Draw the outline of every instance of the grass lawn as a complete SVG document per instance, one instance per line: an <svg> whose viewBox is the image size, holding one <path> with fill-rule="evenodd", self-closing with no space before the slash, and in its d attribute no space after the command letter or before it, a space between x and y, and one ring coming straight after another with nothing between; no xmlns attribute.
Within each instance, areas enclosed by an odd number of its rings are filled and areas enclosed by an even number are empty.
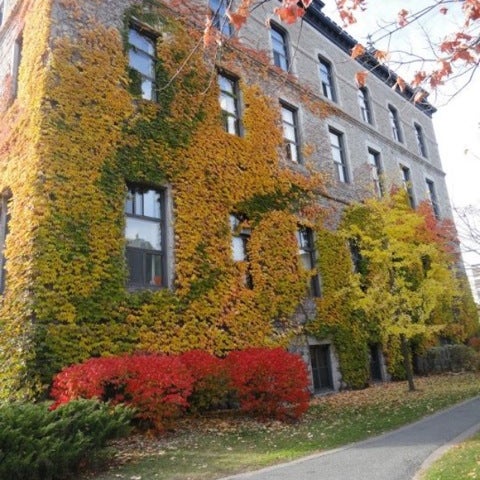
<svg viewBox="0 0 480 480"><path fill-rule="evenodd" d="M314 399L308 412L300 422L293 424L283 424L278 422L262 423L228 414L183 419L177 432L158 437L133 436L116 444L115 459L107 472L87 477L96 480L140 479L145 480L212 480L226 475L259 468L343 445L393 429L473 396L480 394L480 375L467 373L454 375L443 375L416 379L417 391L409 393L406 382L400 382L376 385L365 390L339 393ZM458 476L445 478L471 478Z"/></svg>
<svg viewBox="0 0 480 480"><path fill-rule="evenodd" d="M422 477L422 480L449 480L472 479L480 479L480 432L473 437L454 447L450 450L429 468Z"/></svg>

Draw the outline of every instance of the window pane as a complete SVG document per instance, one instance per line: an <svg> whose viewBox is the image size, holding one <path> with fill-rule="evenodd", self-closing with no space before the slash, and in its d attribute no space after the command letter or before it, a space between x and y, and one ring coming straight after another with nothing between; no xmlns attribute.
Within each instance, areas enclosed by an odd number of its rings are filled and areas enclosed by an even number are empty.
<svg viewBox="0 0 480 480"><path fill-rule="evenodd" d="M237 123L236 118L229 115L225 115L224 118L224 125L225 131L231 134L236 134L238 129L237 128Z"/></svg>
<svg viewBox="0 0 480 480"><path fill-rule="evenodd" d="M300 256L302 264L306 270L311 270L316 267L313 265L312 258L310 252L301 251Z"/></svg>
<svg viewBox="0 0 480 480"><path fill-rule="evenodd" d="M347 183L347 179L345 167L341 164L340 163L336 163L337 169L337 173L340 181L344 183Z"/></svg>
<svg viewBox="0 0 480 480"><path fill-rule="evenodd" d="M128 246L137 248L162 251L161 232L161 223L137 218L128 217L126 219L126 229L125 233Z"/></svg>
<svg viewBox="0 0 480 480"><path fill-rule="evenodd" d="M143 197L144 203L144 210L143 214L150 217L157 218L161 218L161 197L160 193L154 190L149 190L144 193Z"/></svg>
<svg viewBox="0 0 480 480"><path fill-rule="evenodd" d="M224 76L220 75L218 77L219 87L220 85L220 90L230 93L232 96L234 93L234 86L232 81Z"/></svg>
<svg viewBox="0 0 480 480"><path fill-rule="evenodd" d="M297 162L298 164L298 151L297 147L295 143L288 142L287 144L286 142L286 151L287 159L293 162Z"/></svg>
<svg viewBox="0 0 480 480"><path fill-rule="evenodd" d="M222 75L218 75L218 82L220 89L219 101L223 116L224 128L228 133L236 135L240 134L238 106L236 95L236 82Z"/></svg>
<svg viewBox="0 0 480 480"><path fill-rule="evenodd" d="M284 124L284 137L288 140L290 140L295 143L296 139L295 129L293 125Z"/></svg>
<svg viewBox="0 0 480 480"><path fill-rule="evenodd" d="M244 238L240 236L233 236L232 239L232 250L233 260L236 261L245 261L246 259L246 242Z"/></svg>
<svg viewBox="0 0 480 480"><path fill-rule="evenodd" d="M330 142L333 148L333 146L340 148L340 140L339 135L335 133L330 131Z"/></svg>
<svg viewBox="0 0 480 480"><path fill-rule="evenodd" d="M153 78L155 76L153 59L147 55L139 51L135 51L134 49L130 49L129 56L129 63L130 67L131 67L139 72L143 75Z"/></svg>
<svg viewBox="0 0 480 480"><path fill-rule="evenodd" d="M288 70L288 56L286 39L285 35L278 31L272 28L271 32L272 44L273 50L274 64L284 70Z"/></svg>
<svg viewBox="0 0 480 480"><path fill-rule="evenodd" d="M221 96L220 101L220 105L222 110L226 111L233 114L235 113L235 100L233 97L223 93Z"/></svg>
<svg viewBox="0 0 480 480"><path fill-rule="evenodd" d="M149 285L156 286L161 286L163 277L162 264L162 256L158 254L145 253L145 280Z"/></svg>
<svg viewBox="0 0 480 480"><path fill-rule="evenodd" d="M291 110L284 107L282 107L281 112L283 121L290 124L294 124L294 112Z"/></svg>
<svg viewBox="0 0 480 480"><path fill-rule="evenodd" d="M128 268L129 276L128 280L129 284L138 285L144 285L145 282L144 277L144 267L143 269L144 252L135 248L126 247L126 256Z"/></svg>
<svg viewBox="0 0 480 480"><path fill-rule="evenodd" d="M144 35L142 35L135 29L130 29L129 34L129 43L134 46L143 51L153 56L155 55L155 50L154 41Z"/></svg>
<svg viewBox="0 0 480 480"><path fill-rule="evenodd" d="M155 100L154 84L151 80L145 79L143 79L141 88L142 90L142 98L146 99L147 100Z"/></svg>
<svg viewBox="0 0 480 480"><path fill-rule="evenodd" d="M134 212L133 194L131 190L129 190L127 194L125 205L125 213L129 214L133 214Z"/></svg>
<svg viewBox="0 0 480 480"><path fill-rule="evenodd" d="M139 191L135 190L134 207L134 214L139 215L143 215L143 194L138 192Z"/></svg>

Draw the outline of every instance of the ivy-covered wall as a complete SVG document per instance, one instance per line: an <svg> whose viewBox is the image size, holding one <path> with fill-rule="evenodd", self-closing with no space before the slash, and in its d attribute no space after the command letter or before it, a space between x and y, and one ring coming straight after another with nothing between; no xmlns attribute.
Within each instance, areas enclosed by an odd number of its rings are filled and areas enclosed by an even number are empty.
<svg viewBox="0 0 480 480"><path fill-rule="evenodd" d="M293 330L285 329L305 292L306 273L298 267L297 212L314 199L313 188L318 188L320 179L293 173L280 166L277 156L282 145L278 111L257 87L241 84L244 136L228 135L222 128L215 68L204 61L204 50L194 48L201 36L164 13L161 7L150 8L144 20L163 25L157 53L158 104L137 98L128 78L125 33L93 21L78 29L75 36L65 35L54 39L48 54L48 1L38 2L25 19L24 88L33 88L27 108L35 114L17 123L18 135L25 135L19 145L8 145L8 167L21 155L31 161L3 178L12 193L10 228L7 251L7 287L2 306L2 335L16 340L2 348L2 359L9 359L1 374L6 381L2 395L23 394L44 389L53 373L65 365L93 356L136 350L176 352L199 347L218 354L245 346L287 344ZM124 256L124 206L127 182L170 188L173 216L175 274L172 289L132 293L126 288L127 272ZM246 263L232 260L229 213L247 214L251 235L248 250L253 289L244 284ZM132 15L141 20L145 10L135 6L125 12L125 29ZM20 151L28 135L37 135L33 153ZM42 18L44 22L34 42L28 35ZM35 90L28 80L36 67L39 81ZM18 242L19 232L27 221L33 224L21 232L23 242ZM17 205L29 201L33 207L19 209ZM23 259L21 275L15 259ZM22 96L11 108L19 107Z"/></svg>
<svg viewBox="0 0 480 480"><path fill-rule="evenodd" d="M0 159L0 190L10 192L10 217L6 248L7 283L0 305L0 397L33 397L46 390L52 374L64 366L89 357L142 350L175 353L198 347L219 354L246 346L287 345L302 328L294 319L306 291L308 273L300 267L296 234L299 222L315 230L323 295L317 302L316 317L305 327L306 333L333 341L339 357L344 384L360 388L368 382L368 343L383 340L376 324L369 323L356 306L361 277L353 271L345 236L323 227L324 209L319 206L318 195L326 190L322 174L306 167L290 170L282 160L283 140L277 99L269 98L256 84L258 79L269 80L271 72L261 59L237 45L224 48L216 63L251 83L241 83L243 136L234 136L223 131L214 63L201 45L201 33L177 19L156 1L124 1L123 27L119 29L91 18L81 22L80 0L38 0L27 2L18 17L24 38L18 95L1 114ZM125 201L128 183L166 189L171 207L169 230L172 239L170 289L130 292L126 286L128 274L125 259ZM140 99L129 75L126 39L130 18L158 28L157 58L158 103ZM248 244L248 262L233 261L229 215L233 213L242 215L251 234ZM323 117L335 110L301 92L299 96L311 114ZM66 17L70 25L76 25L75 34L53 22ZM248 270L254 288L244 282Z"/></svg>

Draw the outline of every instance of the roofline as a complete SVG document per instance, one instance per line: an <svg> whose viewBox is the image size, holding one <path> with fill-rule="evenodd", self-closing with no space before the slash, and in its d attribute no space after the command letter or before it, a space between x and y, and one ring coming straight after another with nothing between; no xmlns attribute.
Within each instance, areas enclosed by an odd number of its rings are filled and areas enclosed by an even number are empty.
<svg viewBox="0 0 480 480"><path fill-rule="evenodd" d="M352 48L359 42L349 34L341 27L320 10L325 6L323 0L314 0L307 10L303 19L343 51L350 56ZM397 83L398 75L386 66L380 63L374 56L372 51L366 51L363 55L359 56L355 60L389 87L393 87ZM394 89L399 95L410 102L419 91L427 94L426 91L420 88L414 88L410 85L407 85L402 93L399 89ZM416 107L430 117L438 110L427 101L425 96L422 100L414 103Z"/></svg>

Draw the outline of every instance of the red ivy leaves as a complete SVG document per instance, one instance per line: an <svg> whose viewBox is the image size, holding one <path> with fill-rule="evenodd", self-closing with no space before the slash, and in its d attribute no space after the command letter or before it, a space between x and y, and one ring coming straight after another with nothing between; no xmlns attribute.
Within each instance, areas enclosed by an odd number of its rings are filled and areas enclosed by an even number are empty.
<svg viewBox="0 0 480 480"><path fill-rule="evenodd" d="M345 27L357 22L353 12L356 10L362 10L362 11L366 9L366 0L336 0L337 9L341 18Z"/></svg>
<svg viewBox="0 0 480 480"><path fill-rule="evenodd" d="M366 80L368 75L368 71L360 71L355 73L355 80L359 88L364 87L366 84Z"/></svg>
<svg viewBox="0 0 480 480"><path fill-rule="evenodd" d="M356 58L364 54L365 52L365 47L362 45L358 43L352 48L351 54L351 58L355 59Z"/></svg>
<svg viewBox="0 0 480 480"><path fill-rule="evenodd" d="M407 18L409 14L409 11L405 9L403 9L399 11L397 15L397 22L400 27L404 27L405 26L409 23Z"/></svg>
<svg viewBox="0 0 480 480"><path fill-rule="evenodd" d="M395 84L391 87L394 91L397 87L400 91L400 92L404 92L406 88L406 83L404 79L402 77L398 76L397 76Z"/></svg>
<svg viewBox="0 0 480 480"><path fill-rule="evenodd" d="M294 23L305 14L305 9L292 2L287 2L289 3L284 2L281 7L276 8L274 11L283 23L292 24Z"/></svg>
<svg viewBox="0 0 480 480"><path fill-rule="evenodd" d="M465 13L465 26L469 26L472 21L476 21L480 19L480 0L464 0L463 5L462 3L462 8Z"/></svg>
<svg viewBox="0 0 480 480"><path fill-rule="evenodd" d="M428 201L422 201L417 208L417 212L423 217L424 221L418 228L418 234L424 241L437 244L444 252L451 254L457 250L456 230L453 221L449 219L445 219L439 220L435 217L431 203Z"/></svg>

